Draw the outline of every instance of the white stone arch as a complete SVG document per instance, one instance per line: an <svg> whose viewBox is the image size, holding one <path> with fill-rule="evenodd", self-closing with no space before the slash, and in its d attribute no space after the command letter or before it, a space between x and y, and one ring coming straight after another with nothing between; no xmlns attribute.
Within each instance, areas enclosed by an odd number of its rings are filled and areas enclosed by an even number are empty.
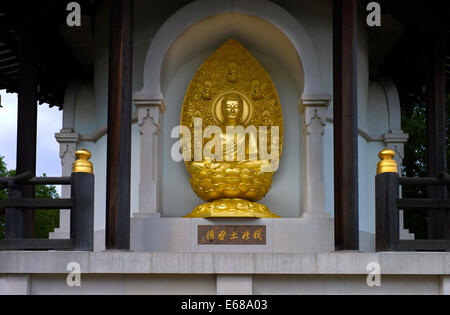
<svg viewBox="0 0 450 315"><path fill-rule="evenodd" d="M184 31L199 21L213 16L232 13L253 16L271 24L285 35L295 49L302 67L304 86L300 87L304 95L312 95L323 94L321 85L319 61L312 42L303 25L288 12L279 6L267 0L223 0L219 1L199 0L186 5L176 12L166 21L155 35L147 52L143 73L143 88L134 94L134 101L136 105L140 104L163 103L164 97L162 89L162 80L164 60L171 46Z"/></svg>
<svg viewBox="0 0 450 315"><path fill-rule="evenodd" d="M379 80L385 92L388 104L389 122L389 132L394 133L392 132L397 132L401 131L401 110L400 99L398 93L397 88L393 80L387 77L380 77Z"/></svg>
<svg viewBox="0 0 450 315"><path fill-rule="evenodd" d="M192 61L199 62L199 56L207 57L229 38L236 37L261 63L270 75L270 69L266 65L286 74L292 81L296 94L290 106L301 103L301 108L308 107L305 111L313 111L319 106L321 113L326 111L330 98L329 91L322 91L320 64L312 41L303 25L288 12L276 4L267 0L197 0L185 6L169 17L154 36L147 52L143 70L143 88L134 94L133 99L138 111L138 121L140 129L140 167L139 216L154 216L161 212L163 205L163 196L160 192L163 186L162 173L164 168L162 164L162 139L170 133L161 134L162 126L168 126L167 119L173 108L165 116L165 124L161 123L161 115L165 110L164 98L170 104L166 89L181 68ZM324 134L319 132L318 139L309 141L318 147L305 146L304 150L310 152L309 159L316 161L315 166L319 169L323 169L323 161L316 158L315 154L323 155L323 142L319 141ZM317 183L312 178L300 179L299 189L308 182ZM323 213L310 213L315 217L324 217ZM316 188L316 195L323 195L324 191ZM311 172L308 177L320 176L320 174ZM316 207L311 201L310 208ZM324 178L318 178L319 183Z"/></svg>
<svg viewBox="0 0 450 315"><path fill-rule="evenodd" d="M384 141L386 146L394 150L396 154L395 160L396 160L400 167L404 156L404 143L406 143L410 135L404 133L401 128L401 110L400 99L398 93L397 88L395 84L391 79L386 77L383 77L378 80L381 84L385 92L387 101L388 108L389 122L389 132L384 135Z"/></svg>

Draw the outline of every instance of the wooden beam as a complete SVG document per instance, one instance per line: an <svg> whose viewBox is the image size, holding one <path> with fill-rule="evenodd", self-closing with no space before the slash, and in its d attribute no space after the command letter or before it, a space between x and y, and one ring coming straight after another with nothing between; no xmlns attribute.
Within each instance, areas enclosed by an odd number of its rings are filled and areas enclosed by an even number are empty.
<svg viewBox="0 0 450 315"><path fill-rule="evenodd" d="M450 176L446 175L441 178L431 177L425 177L421 178L417 177L418 178L412 177L401 177L399 181L400 185L450 185Z"/></svg>
<svg viewBox="0 0 450 315"><path fill-rule="evenodd" d="M397 251L405 251L409 252L416 251L450 251L450 240L399 240L397 243Z"/></svg>
<svg viewBox="0 0 450 315"><path fill-rule="evenodd" d="M425 209L423 210L430 209L450 209L450 200L448 199L398 199L397 202L397 207L400 209L406 210L415 209ZM437 210L433 210L434 213Z"/></svg>
<svg viewBox="0 0 450 315"><path fill-rule="evenodd" d="M37 68L33 54L34 50L34 37L30 30L22 30L19 42L19 75L18 106L17 129L16 173L19 174L26 172L36 173L36 150L37 128L37 100L36 96L37 90ZM32 209L27 210L22 210L23 214L17 214L22 215L23 233L22 238L34 238L34 214ZM35 188L31 186L22 187L22 197L27 198L34 198L35 194Z"/></svg>
<svg viewBox="0 0 450 315"><path fill-rule="evenodd" d="M0 201L0 208L7 208L12 207L17 208L40 209L50 210L51 209L68 209L72 208L72 200L69 198L53 199L21 198L7 198L7 199Z"/></svg>
<svg viewBox="0 0 450 315"><path fill-rule="evenodd" d="M447 151L446 114L446 104L445 100L446 96L445 71L446 51L446 37L442 34L436 32L429 34L430 42L428 46L430 54L429 57L427 91L428 91L427 126L427 164L429 176L437 176L441 173L447 173L447 159L446 155ZM450 219L446 210L429 212L428 229L429 239L445 239L450 237L449 229ZM428 189L428 198L439 199L443 199L447 198L447 188L444 186L430 186Z"/></svg>
<svg viewBox="0 0 450 315"><path fill-rule="evenodd" d="M359 250L358 197L358 176L357 113L357 40L357 0L334 0L333 54L334 72L334 178L335 200L335 250Z"/></svg>
<svg viewBox="0 0 450 315"><path fill-rule="evenodd" d="M26 172L22 173L12 177L1 177L0 179L0 183L2 184L17 183L22 183L23 181L27 181L33 178L33 173L29 172Z"/></svg>
<svg viewBox="0 0 450 315"><path fill-rule="evenodd" d="M132 70L132 1L126 0L113 0L109 2L110 16L110 33L108 103L107 157L107 188L106 211L106 249L113 250L129 250L130 246L130 183L131 161L131 124L132 100L131 96Z"/></svg>
<svg viewBox="0 0 450 315"><path fill-rule="evenodd" d="M72 177L69 176L65 177L35 177L22 183L24 185L70 185L71 183L71 178Z"/></svg>
<svg viewBox="0 0 450 315"><path fill-rule="evenodd" d="M0 250L68 250L73 248L73 240L69 239L13 239L11 240L0 240Z"/></svg>

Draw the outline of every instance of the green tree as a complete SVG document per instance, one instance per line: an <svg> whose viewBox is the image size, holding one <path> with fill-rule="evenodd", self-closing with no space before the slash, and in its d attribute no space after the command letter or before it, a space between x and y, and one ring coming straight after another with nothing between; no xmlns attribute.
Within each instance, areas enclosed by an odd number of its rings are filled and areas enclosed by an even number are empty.
<svg viewBox="0 0 450 315"><path fill-rule="evenodd" d="M402 172L402 176L413 177L427 177L427 115L427 95L424 93L411 94L404 95L402 102L402 128L404 132L409 134L409 139L405 146L405 151ZM407 211L405 214L405 227L409 229L415 234L418 239L423 239L428 237L428 220L427 211ZM403 187L402 193L405 198L427 198L427 186L413 186L409 185ZM446 121L447 123L447 154L448 166L450 166L450 147L448 137L450 130L450 93L447 97L446 107L447 111Z"/></svg>
<svg viewBox="0 0 450 315"><path fill-rule="evenodd" d="M409 138L404 147L405 151L402 170L402 175L409 177L425 177L427 174L427 126L426 121L427 117L426 104L426 96L422 94L416 95L410 94L404 106L402 106L402 128L404 132L409 134ZM405 227L415 234L416 238L421 239L427 238L427 211L409 211L404 213ZM416 186L408 185L402 187L402 195L406 198L426 198L426 186Z"/></svg>
<svg viewBox="0 0 450 315"><path fill-rule="evenodd" d="M35 227L34 238L48 238L50 232L53 232L55 228L59 227L59 210L35 210L34 215L35 223ZM59 198L58 194L54 185L35 185L36 191L36 198ZM0 177L6 177L15 176L15 170L8 170L4 161L4 157L0 156ZM5 220L4 215L0 215L0 239L4 239L5 227ZM3 200L7 198L7 190L0 190L0 200ZM43 176L47 176L44 173Z"/></svg>

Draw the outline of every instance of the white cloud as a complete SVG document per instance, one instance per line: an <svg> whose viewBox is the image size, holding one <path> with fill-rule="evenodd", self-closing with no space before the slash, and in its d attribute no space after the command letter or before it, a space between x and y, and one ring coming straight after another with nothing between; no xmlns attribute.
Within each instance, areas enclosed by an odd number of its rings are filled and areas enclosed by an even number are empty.
<svg viewBox="0 0 450 315"><path fill-rule="evenodd" d="M54 136L56 132L59 132L62 127L62 112L56 107L50 108L47 104L39 105L38 114L37 141L37 165L36 171L39 176L45 172L48 176L61 176L61 164L59 156L59 145Z"/></svg>
<svg viewBox="0 0 450 315"><path fill-rule="evenodd" d="M16 139L17 117L17 94L12 94L8 93L4 90L0 91L2 108L0 108L0 155L5 157L5 161L9 169L15 169L16 161Z"/></svg>
<svg viewBox="0 0 450 315"><path fill-rule="evenodd" d="M62 125L62 112L57 107L49 108L46 104L38 105L37 140L37 159L36 172L38 177L45 173L49 176L61 176L61 166L59 156L59 146L55 139L54 134L60 130ZM2 108L0 108L0 155L5 156L5 161L9 169L14 169L16 165L16 143L17 121L17 94L8 93L4 90L0 91L2 102Z"/></svg>

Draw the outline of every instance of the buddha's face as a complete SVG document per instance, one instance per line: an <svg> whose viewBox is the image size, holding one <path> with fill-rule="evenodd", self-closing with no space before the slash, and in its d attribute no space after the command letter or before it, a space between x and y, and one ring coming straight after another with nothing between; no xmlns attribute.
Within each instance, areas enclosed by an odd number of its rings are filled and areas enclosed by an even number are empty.
<svg viewBox="0 0 450 315"><path fill-rule="evenodd" d="M224 118L227 123L233 124L238 123L242 116L243 106L243 102L241 98L237 95L232 95L233 97L224 98L223 102L222 103L222 111Z"/></svg>

